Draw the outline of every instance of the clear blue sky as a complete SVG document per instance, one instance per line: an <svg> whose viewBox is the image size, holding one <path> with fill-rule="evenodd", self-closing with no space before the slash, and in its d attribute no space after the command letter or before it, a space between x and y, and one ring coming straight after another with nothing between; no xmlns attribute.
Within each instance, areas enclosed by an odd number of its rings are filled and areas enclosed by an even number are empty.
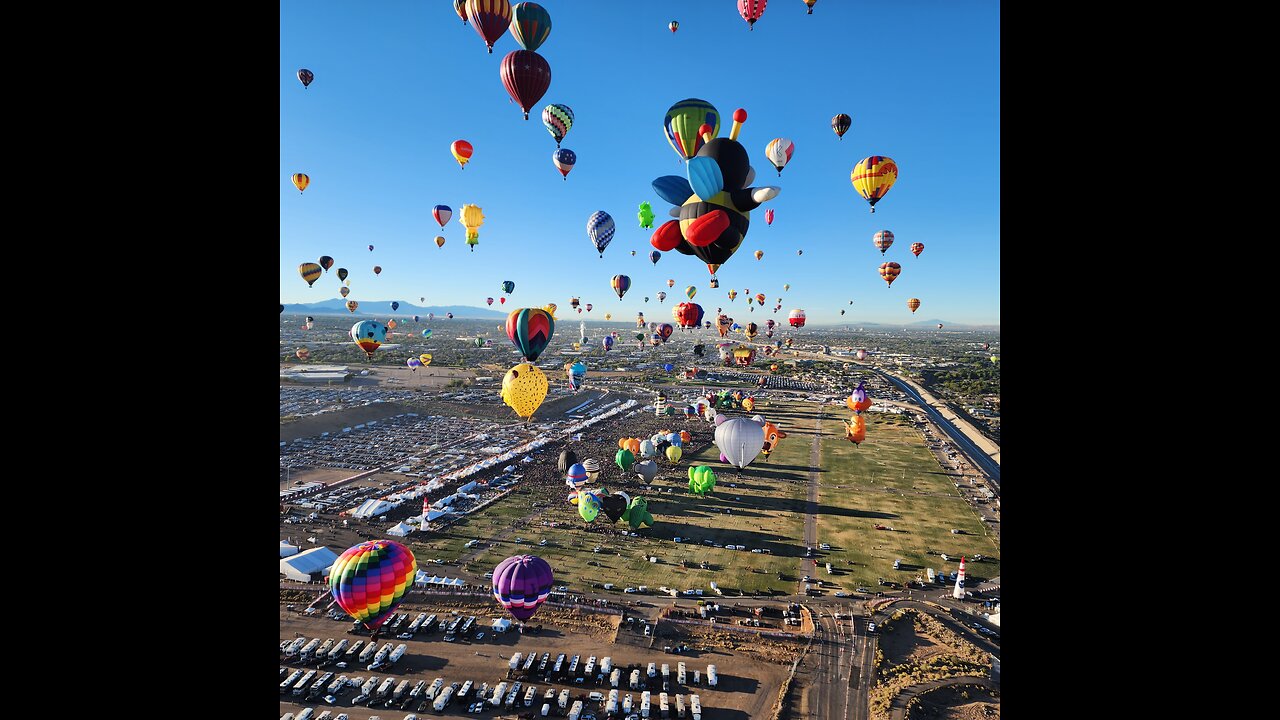
<svg viewBox="0 0 1280 720"><path fill-rule="evenodd" d="M337 267L351 271L351 299L480 305L507 279L518 285L506 308L558 303L564 319L571 294L617 317L665 317L691 283L708 314L723 306L739 319L748 316L743 289L783 298L783 311L749 316L782 320L791 308L805 308L812 323L868 321L894 324L936 318L956 323L999 324L999 255L999 3L979 0L913 0L909 2L819 0L810 16L801 0L773 0L750 33L733 0L618 2L545 0L554 27L539 52L552 67L552 85L526 121L499 81L499 60L519 46L508 32L489 55L475 28L461 24L449 1L282 0L280 52L280 302L309 302L338 297ZM740 136L757 172L755 185L780 185L781 195L752 213L746 241L718 273L721 288L711 290L706 265L673 251L651 265L649 236L635 218L640 201L651 201L658 225L670 216L649 183L659 175L683 175L685 168L661 131L667 107L692 96L716 105L727 137L735 107L749 114ZM873 215L850 183L849 172L862 157L888 155L900 165L900 178ZM577 119L562 144L579 156L566 182L550 161L556 144L539 120L540 108L551 102L570 105ZM588 240L585 220L595 210L609 211L619 228L602 261ZM880 228L896 233L886 258L902 264L902 274L889 289L876 272L882 260L871 239ZM465 202L482 206L486 218L474 253L465 244L459 209ZM780 179L764 156L765 145L781 135L797 146ZM335 267L309 289L295 268L324 254L336 258ZM454 208L442 249L432 241L441 230L429 213L436 203ZM463 171L449 152L451 141L471 141L476 153ZM843 111L854 121L841 142L830 129L830 118ZM633 287L622 302L611 292L610 278L629 274ZM301 196L289 180L293 172L307 172L312 183ZM316 73L308 90L295 77L302 66ZM919 259L907 250L914 240L927 245ZM911 296L923 301L914 317L905 306ZM763 220L768 207L777 213L772 227ZM675 35L666 26L673 18L682 24ZM732 287L741 293L732 304L725 294Z"/></svg>

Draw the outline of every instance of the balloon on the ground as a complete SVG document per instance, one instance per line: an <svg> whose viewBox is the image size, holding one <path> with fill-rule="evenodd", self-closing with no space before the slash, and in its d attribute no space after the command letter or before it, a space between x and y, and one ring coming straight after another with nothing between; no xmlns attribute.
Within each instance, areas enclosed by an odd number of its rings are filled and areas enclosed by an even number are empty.
<svg viewBox="0 0 1280 720"><path fill-rule="evenodd" d="M632 530L637 530L643 527L652 527L654 519L648 508L648 501L642 497L636 497L630 501L627 509L620 518L628 523Z"/></svg>
<svg viewBox="0 0 1280 720"><path fill-rule="evenodd" d="M574 451L566 447L560 454L557 461L557 468L560 473L565 474L569 473L569 468L577 464L577 457ZM585 478L585 469L582 474Z"/></svg>
<svg viewBox="0 0 1280 720"><path fill-rule="evenodd" d="M635 455L628 449L619 449L615 455L615 464L625 472L629 470L635 461Z"/></svg>
<svg viewBox="0 0 1280 720"><path fill-rule="evenodd" d="M774 424L770 422L763 423L764 443L761 451L764 457L768 458L771 453L777 449L778 441L783 438L787 438L787 434Z"/></svg>
<svg viewBox="0 0 1280 720"><path fill-rule="evenodd" d="M676 445L672 445L666 448L665 455L668 460L673 463L678 463L683 453L682 448Z"/></svg>
<svg viewBox="0 0 1280 720"><path fill-rule="evenodd" d="M715 433L715 443L729 464L739 469L744 468L751 463L763 448L764 436L761 426L746 418L731 418L717 426Z"/></svg>
<svg viewBox="0 0 1280 720"><path fill-rule="evenodd" d="M531 555L520 555L507 558L497 565L493 571L492 586L494 597L511 615L522 622L531 619L539 606L545 602L554 584L554 575L551 567L544 559Z"/></svg>
<svg viewBox="0 0 1280 720"><path fill-rule="evenodd" d="M714 489L716 481L716 476L710 467L700 465L690 466L688 473L689 481L689 491L696 495L704 497Z"/></svg>
<svg viewBox="0 0 1280 720"><path fill-rule="evenodd" d="M402 601L407 590L411 588L416 576L417 564L412 552L405 546L390 540L380 539L361 543L344 551L329 569L329 589L336 603L353 618L370 630L376 630L389 618Z"/></svg>
<svg viewBox="0 0 1280 720"><path fill-rule="evenodd" d="M547 378L537 367L527 363L522 363L510 369L504 377L501 394L503 401L515 411L517 415L527 420L535 413L545 399L548 388Z"/></svg>

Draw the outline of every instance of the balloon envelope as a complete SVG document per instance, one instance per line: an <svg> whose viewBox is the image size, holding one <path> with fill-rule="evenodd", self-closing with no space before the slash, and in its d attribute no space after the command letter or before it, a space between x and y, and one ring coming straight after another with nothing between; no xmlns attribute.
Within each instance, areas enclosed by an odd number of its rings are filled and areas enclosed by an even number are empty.
<svg viewBox="0 0 1280 720"><path fill-rule="evenodd" d="M729 464L739 469L744 468L751 463L763 448L765 438L762 427L746 418L732 418L717 426L715 433L715 443Z"/></svg>
<svg viewBox="0 0 1280 720"><path fill-rule="evenodd" d="M551 566L544 560L536 556L528 555L521 555L506 558L493 570L492 587L494 597L512 616L521 621L527 621L535 614L538 607L545 602L554 584L554 576Z"/></svg>
<svg viewBox="0 0 1280 720"><path fill-rule="evenodd" d="M369 630L376 630L394 611L400 604L406 591L411 587L416 575L417 565L412 552L405 546L390 540L381 539L362 543L347 550L335 561L329 571L329 585L332 596L340 607Z"/></svg>

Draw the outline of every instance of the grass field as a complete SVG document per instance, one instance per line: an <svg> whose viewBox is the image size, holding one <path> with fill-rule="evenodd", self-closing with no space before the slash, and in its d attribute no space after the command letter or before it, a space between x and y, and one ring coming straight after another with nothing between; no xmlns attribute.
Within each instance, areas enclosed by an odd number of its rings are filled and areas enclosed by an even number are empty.
<svg viewBox="0 0 1280 720"><path fill-rule="evenodd" d="M984 554L988 560L966 564L969 579L999 576L999 548L987 534L974 509L961 498L951 477L944 472L927 448L920 432L903 417L867 412L867 440L857 447L844 439L843 420L852 414L846 409L828 408L821 454L818 541L831 544L832 550L823 554L818 563L831 562L836 574L830 578L848 590L859 585L874 588L878 577L901 582L924 576L926 566L949 573L957 569L959 555ZM893 560L901 558L903 570L892 570ZM957 560L942 561L939 552ZM893 530L874 530L877 523ZM963 530L964 534L951 534L951 529Z"/></svg>

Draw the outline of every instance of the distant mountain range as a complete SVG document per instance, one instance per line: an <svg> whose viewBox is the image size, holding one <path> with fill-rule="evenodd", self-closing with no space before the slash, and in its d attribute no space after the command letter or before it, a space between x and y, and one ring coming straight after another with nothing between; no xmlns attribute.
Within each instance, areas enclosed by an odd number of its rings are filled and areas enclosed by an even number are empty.
<svg viewBox="0 0 1280 720"><path fill-rule="evenodd" d="M508 312L470 306L420 306L400 300L399 308L393 311L389 300L360 300L356 311L352 314L346 307L346 299L334 298L314 303L284 304L284 314L331 315L368 315L372 316L415 315L425 316L432 312L439 317L451 312L458 318L494 319L507 317Z"/></svg>
<svg viewBox="0 0 1280 720"><path fill-rule="evenodd" d="M1000 325L975 325L960 323L952 323L942 319L930 319L901 324L888 324L853 320L830 323L808 323L812 325L824 327L844 326L880 329L907 328L922 329L935 328L940 323L944 325L943 329L968 330L986 330L999 331Z"/></svg>

